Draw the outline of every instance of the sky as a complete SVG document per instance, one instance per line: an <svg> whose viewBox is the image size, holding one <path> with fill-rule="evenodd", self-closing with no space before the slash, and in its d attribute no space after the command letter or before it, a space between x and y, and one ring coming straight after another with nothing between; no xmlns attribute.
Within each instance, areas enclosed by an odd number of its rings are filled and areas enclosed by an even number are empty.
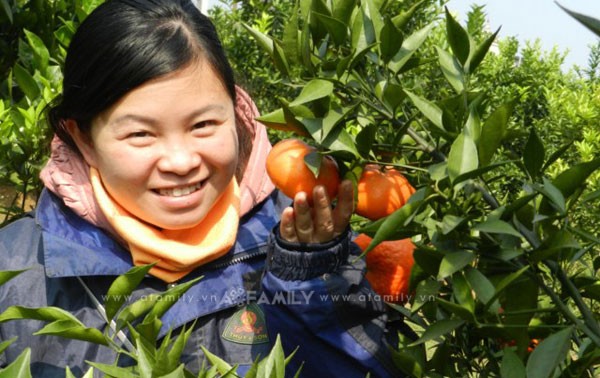
<svg viewBox="0 0 600 378"><path fill-rule="evenodd" d="M538 38L544 50L550 50L555 46L562 52L568 51L563 68L570 68L574 63L582 67L587 67L587 61L589 53L589 45L594 44L600 40L598 37L565 12L552 0L450 0L447 5L448 9L454 12L463 25L467 14L473 4L485 6L484 11L488 16L491 32L501 27L499 38L514 36L523 44L527 41L534 41ZM564 7L576 12L600 19L600 1L594 0L559 0L558 2Z"/></svg>
<svg viewBox="0 0 600 378"><path fill-rule="evenodd" d="M460 21L464 25L466 15L471 8L472 4L485 5L484 11L488 16L491 31L494 31L501 27L499 38L514 36L524 45L526 41L533 41L539 39L543 49L549 51L555 46L562 52L568 51L563 68L569 68L574 64L586 68L589 51L589 45L600 41L598 37L558 7L554 0L450 0L447 5ZM600 19L600 0L557 0L561 5L569 9L595 18ZM201 0L208 1L208 7L219 4L219 0Z"/></svg>

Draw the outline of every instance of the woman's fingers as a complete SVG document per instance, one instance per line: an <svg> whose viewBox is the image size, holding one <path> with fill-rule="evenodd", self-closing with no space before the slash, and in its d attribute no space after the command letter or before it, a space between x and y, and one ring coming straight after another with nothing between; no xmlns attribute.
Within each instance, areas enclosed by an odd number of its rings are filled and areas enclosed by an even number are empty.
<svg viewBox="0 0 600 378"><path fill-rule="evenodd" d="M303 192L298 192L295 197L293 206L295 218L295 228L298 241L304 243L309 243L313 242L313 236L314 232L313 219L311 208L308 202L307 195Z"/></svg>
<svg viewBox="0 0 600 378"><path fill-rule="evenodd" d="M314 233L313 238L314 242L326 242L334 238L334 228L335 230L334 220L332 216L332 211L331 204L325 189L323 186L316 186L313 191L313 196L314 202L313 206L314 214L313 223Z"/></svg>
<svg viewBox="0 0 600 378"><path fill-rule="evenodd" d="M333 209L332 214L334 229L334 236L337 236L345 231L349 223L354 210L354 189L352 181L348 180L344 180L340 185L338 192L338 200L335 209Z"/></svg>
<svg viewBox="0 0 600 378"><path fill-rule="evenodd" d="M281 216L280 229L280 236L285 240L289 242L295 243L299 242L296 233L294 217L294 209L290 207L284 209Z"/></svg>
<svg viewBox="0 0 600 378"><path fill-rule="evenodd" d="M280 234L283 239L290 242L311 243L323 243L331 240L346 230L353 212L353 186L352 182L348 180L344 180L340 185L336 207L332 209L330 200L324 187L320 186L315 187L313 191L313 201L312 208L308 201L306 193L302 192L295 195L293 207L285 208L282 214L280 228Z"/></svg>

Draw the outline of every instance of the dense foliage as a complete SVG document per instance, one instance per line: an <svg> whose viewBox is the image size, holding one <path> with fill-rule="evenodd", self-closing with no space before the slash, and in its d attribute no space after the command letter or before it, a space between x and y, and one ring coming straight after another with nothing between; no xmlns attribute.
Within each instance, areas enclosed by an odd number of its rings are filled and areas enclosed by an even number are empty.
<svg viewBox="0 0 600 378"><path fill-rule="evenodd" d="M346 176L355 179L367 161L400 167L418 190L406 206L382 221L370 222L356 215L352 227L374 237L374 244L381 240L411 237L417 247L411 284L414 294L406 306L390 305L392 311L400 312L420 337L416 340L403 339L395 351L396 363L411 376L597 377L600 358L598 230L598 146L600 45L592 47L588 66L565 70L563 52L542 50L534 40L522 47L514 38L499 39L485 27L485 8L474 6L464 26L436 0L369 0L227 1L211 12L242 85L248 89L264 114L262 121L272 128L273 141L299 130L323 153L336 157ZM64 49L77 24L99 1L56 2L27 1L5 2L0 17L3 51L0 110L0 185L11 188L21 202L5 205L5 214L22 214L28 193L34 197L41 187L37 175L46 158L49 137L43 111L59 90ZM162 341L154 338L162 309L151 310L155 299L125 307L123 303L109 303L117 327L103 332L88 329L58 309L22 311L13 308L0 315L0 321L43 316L50 324L45 330L60 336L84 335L90 342L109 343L135 314L144 321L131 330L139 369L113 372L118 376L141 376L161 365L166 369L151 375L192 376L179 365L177 350L185 340L186 331ZM256 365L260 377L268 366L279 374L286 358L276 346L271 356ZM144 267L118 279L110 290L126 295ZM234 368L214 356L212 370L199 372L197 376L223 374ZM29 364L26 352L0 375L9 376ZM31 10L46 6L43 16L31 17ZM19 273L0 273L0 284ZM106 365L95 368L110 374ZM47 19L40 27L38 17Z"/></svg>

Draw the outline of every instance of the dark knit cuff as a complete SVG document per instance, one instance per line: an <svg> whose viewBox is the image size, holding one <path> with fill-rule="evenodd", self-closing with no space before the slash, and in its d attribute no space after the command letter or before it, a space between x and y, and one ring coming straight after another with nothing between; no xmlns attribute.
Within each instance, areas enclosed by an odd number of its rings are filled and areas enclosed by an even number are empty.
<svg viewBox="0 0 600 378"><path fill-rule="evenodd" d="M351 233L349 228L343 233L331 241L326 243L291 243L282 239L279 234L279 224L273 229L271 237L273 239L270 245L267 262L267 270L279 278L286 281L299 280L309 280L321 276L325 274L334 272L342 265L346 263L350 249Z"/></svg>

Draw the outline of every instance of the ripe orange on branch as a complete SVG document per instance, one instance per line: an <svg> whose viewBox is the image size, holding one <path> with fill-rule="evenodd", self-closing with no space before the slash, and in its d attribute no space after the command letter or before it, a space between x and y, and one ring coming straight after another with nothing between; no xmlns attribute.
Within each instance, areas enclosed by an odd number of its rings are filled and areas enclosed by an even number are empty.
<svg viewBox="0 0 600 378"><path fill-rule="evenodd" d="M358 183L357 189L358 193L358 200L356 208L356 213L371 220L376 220L389 215L404 205L415 191L415 189L403 175L397 169L389 167L382 167L376 164L368 164L364 168Z"/></svg>
<svg viewBox="0 0 600 378"><path fill-rule="evenodd" d="M415 247L410 238L386 241L380 243L373 249L366 254L366 264L367 268L366 277L375 292L383 297L386 301L394 303L404 303L408 299L409 281L412 268L414 264L413 252ZM372 238L365 234L360 234L355 238L354 242L364 251L370 243Z"/></svg>
<svg viewBox="0 0 600 378"><path fill-rule="evenodd" d="M282 140L274 145L267 157L266 167L267 173L276 187L289 197L293 198L297 193L302 191L306 193L309 203L312 203L312 196L313 188L318 185L323 185L330 199L332 199L336 197L340 180L338 166L334 159L329 156L323 156L321 162L317 177L313 172L305 163L304 157L312 152L317 152L316 148L311 146L299 139L291 138Z"/></svg>

